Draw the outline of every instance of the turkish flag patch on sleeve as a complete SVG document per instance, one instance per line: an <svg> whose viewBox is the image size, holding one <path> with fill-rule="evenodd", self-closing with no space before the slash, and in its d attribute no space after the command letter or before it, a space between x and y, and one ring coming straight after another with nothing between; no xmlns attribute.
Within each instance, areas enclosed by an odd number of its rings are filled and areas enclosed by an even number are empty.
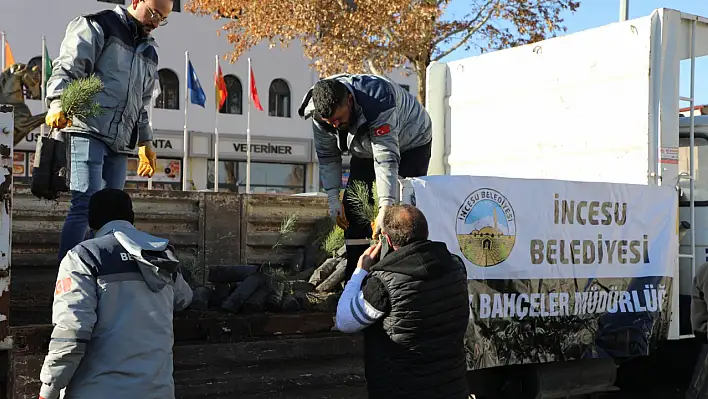
<svg viewBox="0 0 708 399"><path fill-rule="evenodd" d="M67 277L57 281L55 287L55 295L60 295L68 292L71 291L72 287L72 281L70 277Z"/></svg>
<svg viewBox="0 0 708 399"><path fill-rule="evenodd" d="M379 127L374 130L374 136L382 136L388 134L390 131L391 130L390 125L386 124L383 125Z"/></svg>

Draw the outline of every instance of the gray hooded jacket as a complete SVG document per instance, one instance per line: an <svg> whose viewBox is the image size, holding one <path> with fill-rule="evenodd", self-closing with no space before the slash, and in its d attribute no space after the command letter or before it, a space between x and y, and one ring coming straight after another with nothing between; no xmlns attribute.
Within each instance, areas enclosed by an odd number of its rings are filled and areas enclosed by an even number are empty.
<svg viewBox="0 0 708 399"><path fill-rule="evenodd" d="M346 151L357 157L374 159L379 205L392 205L397 197L396 192L399 166L401 153L427 144L432 140L431 120L427 111L414 96L396 83L380 76L342 74L327 77L344 83L354 97L354 117L356 121L350 125L345 149L340 141L335 129L313 117L314 143L320 166L320 178L326 192L338 195L342 176L342 154ZM300 116L307 119L313 116L312 87L306 94L298 111Z"/></svg>
<svg viewBox="0 0 708 399"><path fill-rule="evenodd" d="M107 224L96 234L96 238L83 242L68 252L59 267L53 303L53 332L40 377L43 384L40 395L47 399L56 399L65 387L64 399L116 399L120 398L161 399L174 398L173 365L173 311L185 309L192 301L192 292L179 271L179 264L167 240L137 230L127 221L114 221Z"/></svg>
<svg viewBox="0 0 708 399"><path fill-rule="evenodd" d="M104 89L92 100L100 105L104 112L100 116L85 118L74 117L72 126L63 130L70 133L88 134L102 140L115 152L133 154L137 144L154 139L149 123L147 110L152 99L154 85L158 84L157 77L158 56L154 39L150 36L140 38L136 25L122 6L116 6L115 10L106 10L95 14L77 17L69 23L57 57L53 62L52 76L47 81L46 101L51 111L61 109L60 96L70 82L94 74L104 83Z"/></svg>

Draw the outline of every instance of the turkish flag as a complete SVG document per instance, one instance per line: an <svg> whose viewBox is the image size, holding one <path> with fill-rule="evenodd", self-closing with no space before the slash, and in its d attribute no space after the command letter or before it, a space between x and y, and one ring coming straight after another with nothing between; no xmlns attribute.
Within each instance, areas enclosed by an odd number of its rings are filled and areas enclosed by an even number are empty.
<svg viewBox="0 0 708 399"><path fill-rule="evenodd" d="M250 92L251 98L256 108L260 111L264 111L264 110L259 100L258 92L257 91L256 84L253 71L251 67L250 74Z"/></svg>

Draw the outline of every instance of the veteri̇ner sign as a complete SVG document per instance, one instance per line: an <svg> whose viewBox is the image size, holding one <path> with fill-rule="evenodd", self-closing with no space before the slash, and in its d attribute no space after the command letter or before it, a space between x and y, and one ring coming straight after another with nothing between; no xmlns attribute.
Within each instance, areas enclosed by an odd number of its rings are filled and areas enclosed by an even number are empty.
<svg viewBox="0 0 708 399"><path fill-rule="evenodd" d="M292 146L288 145L275 145L268 143L266 144L251 144L251 152L256 153L273 154L292 155ZM233 149L237 152L247 153L248 148L246 144L237 143L233 143Z"/></svg>

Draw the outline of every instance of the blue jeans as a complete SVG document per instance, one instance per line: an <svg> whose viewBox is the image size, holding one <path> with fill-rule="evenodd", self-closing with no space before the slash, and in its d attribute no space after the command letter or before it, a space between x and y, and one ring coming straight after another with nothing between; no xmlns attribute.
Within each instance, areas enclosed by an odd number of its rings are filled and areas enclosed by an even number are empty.
<svg viewBox="0 0 708 399"><path fill-rule="evenodd" d="M94 137L70 135L70 172L69 185L72 195L70 208L62 229L58 258L60 262L69 250L85 240L89 229L88 222L88 206L91 195L105 187L123 190L127 174L127 156L113 151L101 140Z"/></svg>

